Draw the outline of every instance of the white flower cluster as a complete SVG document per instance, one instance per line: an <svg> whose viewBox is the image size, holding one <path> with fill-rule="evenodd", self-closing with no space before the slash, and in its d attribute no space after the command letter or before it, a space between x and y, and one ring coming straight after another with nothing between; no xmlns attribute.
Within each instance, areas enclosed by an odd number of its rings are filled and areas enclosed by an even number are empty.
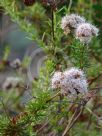
<svg viewBox="0 0 102 136"><path fill-rule="evenodd" d="M10 66L15 69L20 68L21 67L21 63L20 59L16 58L18 59L16 59L10 63Z"/></svg>
<svg viewBox="0 0 102 136"><path fill-rule="evenodd" d="M7 77L3 85L2 84L2 89L5 90L13 88L15 88L21 84L22 82L23 84L23 79L18 77Z"/></svg>
<svg viewBox="0 0 102 136"><path fill-rule="evenodd" d="M84 23L85 21L85 19L84 18L79 16L80 15L73 14L69 14L71 15L67 15L63 17L61 23L61 27L64 31L65 34L69 34L72 30L77 28L78 24Z"/></svg>
<svg viewBox="0 0 102 136"><path fill-rule="evenodd" d="M60 88L60 83L62 76L63 78L63 73L61 72L55 72L52 79L52 88L55 89Z"/></svg>
<svg viewBox="0 0 102 136"><path fill-rule="evenodd" d="M86 20L82 17L78 16L80 15L73 14L69 14L71 15L67 15L63 17L61 23L61 27L64 31L64 32L66 35L73 31L73 29L75 33L75 37L81 41L82 43L86 43L86 44L90 42L92 37L95 36L99 35L98 34L98 30L99 31L95 26L91 24L86 22Z"/></svg>
<svg viewBox="0 0 102 136"><path fill-rule="evenodd" d="M74 68L72 68L63 72L55 72L55 73L52 78L52 83L51 81L52 85L52 88L55 89L61 89L62 94L66 95L64 94L69 95L67 94L75 95L79 94L79 93L84 95L85 94L86 94L88 90L87 87L88 89L87 81L83 72L84 71L79 70L81 69Z"/></svg>
<svg viewBox="0 0 102 136"><path fill-rule="evenodd" d="M94 26L88 23L82 23L84 24L81 24L77 27L76 32L76 38L78 38L81 42L85 43L89 43L90 42L92 37L95 36L99 35L98 34L98 29Z"/></svg>

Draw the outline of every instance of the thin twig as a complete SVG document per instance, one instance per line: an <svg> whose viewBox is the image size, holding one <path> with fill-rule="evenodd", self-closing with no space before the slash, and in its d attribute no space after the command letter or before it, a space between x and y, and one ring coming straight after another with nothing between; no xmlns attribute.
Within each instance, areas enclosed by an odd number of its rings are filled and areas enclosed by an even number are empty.
<svg viewBox="0 0 102 136"><path fill-rule="evenodd" d="M99 75L94 78L90 79L89 81L89 85L90 85L94 82L99 78L102 76L102 73L99 74Z"/></svg>
<svg viewBox="0 0 102 136"><path fill-rule="evenodd" d="M92 120L92 116L94 115L90 114L89 119L87 126L87 130L90 128ZM94 111L96 103L94 103L94 105L92 109L92 113Z"/></svg>
<svg viewBox="0 0 102 136"><path fill-rule="evenodd" d="M54 33L54 13L52 9L51 10L51 14L52 26L52 36L53 42L55 38Z"/></svg>
<svg viewBox="0 0 102 136"><path fill-rule="evenodd" d="M98 56L92 51L91 50L92 55L98 62L102 63L102 62L101 58L98 57L100 56ZM95 17L95 19L96 19L96 18Z"/></svg>
<svg viewBox="0 0 102 136"><path fill-rule="evenodd" d="M70 0L68 8L68 13L70 13L70 11L72 4L72 0Z"/></svg>
<svg viewBox="0 0 102 136"><path fill-rule="evenodd" d="M47 122L39 129L38 129L37 133L36 131L37 134L43 130L41 129L44 129L48 124L48 122Z"/></svg>
<svg viewBox="0 0 102 136"><path fill-rule="evenodd" d="M57 93L48 100L45 102L47 103L54 99L55 98L60 95L60 91Z"/></svg>
<svg viewBox="0 0 102 136"><path fill-rule="evenodd" d="M73 121L69 127L67 132L69 132L69 131L73 126L76 122L78 118L79 118L82 113L84 109L84 107L83 105L79 113Z"/></svg>
<svg viewBox="0 0 102 136"><path fill-rule="evenodd" d="M72 124L73 121L77 113L80 108L80 105L78 105L77 109L75 111L70 120L63 133L62 136L65 136L69 129L71 124ZM78 115L79 115L79 114L78 113Z"/></svg>
<svg viewBox="0 0 102 136"><path fill-rule="evenodd" d="M91 88L91 91L95 90L99 90L102 89L102 86L98 86L100 87ZM101 96L100 95L100 97L101 97Z"/></svg>
<svg viewBox="0 0 102 136"><path fill-rule="evenodd" d="M89 100L88 98L87 102L84 98L81 100L81 104L79 104L77 108L72 116L72 117L65 129L62 135L63 136L67 135L65 134L69 132L72 127L73 127L77 120L83 112L84 108L86 104ZM78 112L79 110L79 114ZM82 104L83 104L83 105L82 106Z"/></svg>
<svg viewBox="0 0 102 136"><path fill-rule="evenodd" d="M89 112L91 112L89 113L96 117L97 120L101 119L92 111L90 111L92 110L87 107L84 108Z"/></svg>

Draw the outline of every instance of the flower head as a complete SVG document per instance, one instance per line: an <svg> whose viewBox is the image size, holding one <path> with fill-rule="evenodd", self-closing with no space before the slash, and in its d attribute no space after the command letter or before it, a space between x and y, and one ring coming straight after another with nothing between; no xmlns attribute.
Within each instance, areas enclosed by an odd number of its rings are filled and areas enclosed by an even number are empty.
<svg viewBox="0 0 102 136"><path fill-rule="evenodd" d="M64 32L66 35L70 33L71 31L72 30L77 28L78 24L85 23L85 19L84 18L79 16L80 15L73 14L69 14L71 15L67 15L63 17L61 23L61 27L64 31Z"/></svg>
<svg viewBox="0 0 102 136"><path fill-rule="evenodd" d="M98 34L98 30L99 31L96 27L89 23L83 23L79 25L76 30L76 38L77 38L83 43L89 43L90 42L92 37L95 36L99 35Z"/></svg>
<svg viewBox="0 0 102 136"><path fill-rule="evenodd" d="M87 94L88 89L87 88L88 84L87 86L87 81L83 72L84 71L79 70L81 69L74 68L70 68L72 69L67 70L60 74L59 78L56 78L59 80L56 80L56 84L57 84L55 88L54 86L54 89L59 88L60 88L63 94L67 94L76 95L80 93L84 95L86 92Z"/></svg>
<svg viewBox="0 0 102 136"><path fill-rule="evenodd" d="M84 72L81 70L77 68L72 67L72 68L65 71L64 70L64 75L71 78L75 78L76 79L81 78L81 79L85 77Z"/></svg>
<svg viewBox="0 0 102 136"><path fill-rule="evenodd" d="M20 59L16 58L18 59L16 59L10 63L10 65L12 68L16 68L15 69L20 67L21 66L21 62Z"/></svg>
<svg viewBox="0 0 102 136"><path fill-rule="evenodd" d="M6 90L11 88L15 88L22 83L23 83L23 79L18 77L7 77L5 81L2 86L3 90Z"/></svg>
<svg viewBox="0 0 102 136"><path fill-rule="evenodd" d="M51 81L51 85L53 89L56 89L60 87L61 78L63 77L63 73L61 72L55 72L53 76Z"/></svg>
<svg viewBox="0 0 102 136"><path fill-rule="evenodd" d="M61 86L62 90L63 90L68 93L75 94L81 93L84 94L87 92L87 82L84 74L83 71L79 70L81 69L74 68L70 68L72 69L67 70L63 73L65 76L65 77L61 83Z"/></svg>

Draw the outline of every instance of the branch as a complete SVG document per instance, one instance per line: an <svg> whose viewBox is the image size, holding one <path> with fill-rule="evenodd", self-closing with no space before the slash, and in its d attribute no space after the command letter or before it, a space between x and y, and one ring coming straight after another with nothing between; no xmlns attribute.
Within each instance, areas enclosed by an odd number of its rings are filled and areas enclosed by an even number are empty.
<svg viewBox="0 0 102 136"><path fill-rule="evenodd" d="M68 8L68 12L69 14L72 4L72 0L70 0Z"/></svg>
<svg viewBox="0 0 102 136"><path fill-rule="evenodd" d="M89 79L88 83L89 81L89 85L90 85L94 82L99 78L102 76L102 73L100 73L97 77L90 79Z"/></svg>
<svg viewBox="0 0 102 136"><path fill-rule="evenodd" d="M47 103L54 99L56 97L60 95L60 90L58 93L53 96L48 100L45 102Z"/></svg>
<svg viewBox="0 0 102 136"><path fill-rule="evenodd" d="M81 106L79 105L72 116L72 118L70 120L63 133L62 136L65 136L66 134L72 127L81 114L82 113L82 109L79 113L80 114L77 114Z"/></svg>

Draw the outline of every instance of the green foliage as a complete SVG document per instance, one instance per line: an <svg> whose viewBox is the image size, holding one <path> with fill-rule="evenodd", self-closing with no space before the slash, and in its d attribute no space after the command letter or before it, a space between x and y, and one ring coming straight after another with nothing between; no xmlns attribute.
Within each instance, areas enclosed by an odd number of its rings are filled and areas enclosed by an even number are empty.
<svg viewBox="0 0 102 136"><path fill-rule="evenodd" d="M9 52L10 54L10 49L7 45L4 52L3 60L7 60L8 58Z"/></svg>
<svg viewBox="0 0 102 136"><path fill-rule="evenodd" d="M60 136L65 129L68 122L73 115L73 110L75 110L76 106L79 106L80 98L77 98L73 107L73 109L69 110L70 102L67 97L64 97L60 94L59 96L59 90L52 91L50 81L53 74L56 70L62 71L71 66L75 66L84 70L88 73L89 78L97 76L102 70L101 57L101 52L100 48L101 48L99 40L93 39L91 46L81 44L80 41L73 39L72 35L66 36L63 33L60 27L61 19L63 14L70 13L71 7L67 8L64 6L56 11L52 11L51 8L47 11L40 3L36 3L30 7L24 7L24 5L21 6L20 1L14 0L0 0L0 6L4 8L6 13L10 16L12 20L18 24L23 30L27 32L29 38L37 42L42 49L46 52L46 58L44 62L44 66L41 69L39 73L39 77L33 81L31 89L31 93L32 97L21 111L23 111L14 117L8 115L8 111L3 111L0 117L0 136L37 136L50 135L50 133ZM86 122L80 121L72 130L72 135L79 136L83 135L84 136L101 136L101 133L97 131L94 125L92 127L89 131L83 131L86 126L87 126ZM84 14L85 8L78 8L81 4L88 8L93 6L91 0L89 3L84 1L78 0L73 5L72 11L77 11L85 15L88 19L92 19L92 15L87 16L85 12ZM19 98L14 91L16 90L11 90L11 94L9 95L4 92L1 93L1 96L3 96L4 106L1 102L2 109L4 109L8 103L8 99L14 100L13 103L15 103ZM22 63L22 68L27 68L30 62L30 58L25 57ZM8 48L6 48L3 60L6 60L8 56L9 52ZM40 125L40 129L43 128L43 130L38 130ZM20 88L17 90L21 91L23 90ZM88 122L89 117L85 120ZM92 10L90 8L87 13ZM95 54L93 59L92 54ZM93 119L93 124L96 123ZM93 7L96 9L98 6ZM90 59L92 60L90 63Z"/></svg>
<svg viewBox="0 0 102 136"><path fill-rule="evenodd" d="M84 68L84 69L88 67L89 67L89 60L88 55L89 57L88 52L88 47L89 49L88 45L84 45L80 43L80 41L75 40L73 43L73 45L71 45L71 56L70 56L72 60L72 63L75 64L73 65L82 69Z"/></svg>
<svg viewBox="0 0 102 136"><path fill-rule="evenodd" d="M90 135L95 136L101 136L101 131L98 131L97 128L94 128L91 132L90 130L84 131L82 130L85 130L86 124L87 123L80 124L78 123L74 129L72 131L72 135L79 136L81 135L86 136L92 136ZM79 134L79 132L80 132L80 133Z"/></svg>

